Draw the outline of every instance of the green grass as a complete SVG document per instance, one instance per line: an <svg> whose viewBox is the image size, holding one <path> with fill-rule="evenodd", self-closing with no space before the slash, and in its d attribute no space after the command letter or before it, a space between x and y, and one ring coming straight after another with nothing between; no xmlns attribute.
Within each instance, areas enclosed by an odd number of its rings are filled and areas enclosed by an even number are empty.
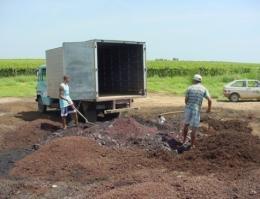
<svg viewBox="0 0 260 199"><path fill-rule="evenodd" d="M192 84L192 76L187 76L165 77L161 77L156 76L152 77L148 77L148 92L165 93L180 95L184 95L185 92L188 86ZM220 99L224 98L223 95L223 86L229 82L238 79L248 78L249 79L255 79L255 74L253 73L249 73L251 74L236 74L232 75L210 76L204 76L203 79L203 84L209 91L212 97Z"/></svg>
<svg viewBox="0 0 260 199"><path fill-rule="evenodd" d="M153 77L148 79L148 92L164 93L171 94L180 95L184 95L187 88L192 83L191 78L190 76L181 76L183 77L167 78ZM214 77L204 77L203 80L203 85L208 89L210 93L213 98L220 98L222 97L223 89L225 82L221 81L223 77L219 77L218 76Z"/></svg>
<svg viewBox="0 0 260 199"><path fill-rule="evenodd" d="M36 76L17 76L15 77L8 77L0 78L0 96L3 97L30 97L35 96L36 91L35 86L36 88Z"/></svg>
<svg viewBox="0 0 260 199"><path fill-rule="evenodd" d="M0 97L30 97L35 96L36 90L35 91L36 83L36 76L18 76L16 77L12 77L0 78ZM167 77L165 78L154 77L148 78L148 92L168 93L171 94L183 95L188 86L191 84L191 76L184 76L180 77L171 78ZM210 94L214 97L218 97L222 95L222 91L224 82L222 81L223 77L216 77L212 78L206 77L204 79L204 84L209 90ZM213 80L214 84L211 84Z"/></svg>

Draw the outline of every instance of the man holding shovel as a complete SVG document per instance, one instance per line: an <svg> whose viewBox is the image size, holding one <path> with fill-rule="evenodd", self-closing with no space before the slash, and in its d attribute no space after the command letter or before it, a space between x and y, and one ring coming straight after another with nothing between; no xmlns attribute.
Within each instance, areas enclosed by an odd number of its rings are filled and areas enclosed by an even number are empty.
<svg viewBox="0 0 260 199"><path fill-rule="evenodd" d="M191 134L191 148L195 148L195 137L198 126L199 128L200 120L200 114L203 98L206 98L208 102L208 106L207 113L211 112L211 107L212 101L208 91L201 83L202 79L201 75L197 74L193 76L193 84L188 88L186 92L185 103L186 104L184 112L184 117L183 138L183 144L185 144L187 136L188 130L190 127L192 131Z"/></svg>
<svg viewBox="0 0 260 199"><path fill-rule="evenodd" d="M63 77L63 81L60 85L59 90L59 102L61 111L61 115L62 121L63 129L66 129L67 127L66 120L66 116L67 118L68 114L72 114L73 118L74 121L76 126L78 126L78 118L77 114L76 109L69 95L69 84L68 86L69 80L69 76L64 75L66 76Z"/></svg>

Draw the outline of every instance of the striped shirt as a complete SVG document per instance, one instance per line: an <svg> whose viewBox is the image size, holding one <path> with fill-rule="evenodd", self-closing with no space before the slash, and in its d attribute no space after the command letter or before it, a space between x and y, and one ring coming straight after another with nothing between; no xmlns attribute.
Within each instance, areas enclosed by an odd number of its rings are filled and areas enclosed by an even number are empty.
<svg viewBox="0 0 260 199"><path fill-rule="evenodd" d="M187 102L186 107L187 108L195 110L200 110L202 104L203 98L207 98L210 97L208 90L201 84L199 83L191 85L187 90L186 93Z"/></svg>

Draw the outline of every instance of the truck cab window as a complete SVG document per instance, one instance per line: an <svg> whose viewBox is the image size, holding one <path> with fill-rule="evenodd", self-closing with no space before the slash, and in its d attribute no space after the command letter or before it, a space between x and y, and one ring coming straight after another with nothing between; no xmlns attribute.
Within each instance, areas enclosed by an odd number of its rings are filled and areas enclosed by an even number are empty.
<svg viewBox="0 0 260 199"><path fill-rule="evenodd" d="M46 81L46 69L43 69L42 72L42 81Z"/></svg>
<svg viewBox="0 0 260 199"><path fill-rule="evenodd" d="M46 79L46 69L42 69L38 71L38 81L45 81Z"/></svg>
<svg viewBox="0 0 260 199"><path fill-rule="evenodd" d="M37 73L37 79L39 82L40 78L40 70L38 70Z"/></svg>

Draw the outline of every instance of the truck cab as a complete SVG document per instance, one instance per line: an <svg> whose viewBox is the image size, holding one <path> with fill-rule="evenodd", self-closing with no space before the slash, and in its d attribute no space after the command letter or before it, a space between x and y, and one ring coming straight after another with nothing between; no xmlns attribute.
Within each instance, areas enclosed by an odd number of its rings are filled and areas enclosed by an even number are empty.
<svg viewBox="0 0 260 199"><path fill-rule="evenodd" d="M36 94L36 100L38 103L38 111L42 113L45 112L46 112L47 107L47 103L46 102L48 97L47 96L47 91L46 74L46 66L44 65L39 66L39 67L37 71L37 77Z"/></svg>
<svg viewBox="0 0 260 199"><path fill-rule="evenodd" d="M42 113L44 113L46 112L48 107L53 108L58 108L58 99L54 99L50 98L47 94L47 89L46 72L46 65L40 65L37 71L37 77L36 94L36 100L38 103L38 111Z"/></svg>

